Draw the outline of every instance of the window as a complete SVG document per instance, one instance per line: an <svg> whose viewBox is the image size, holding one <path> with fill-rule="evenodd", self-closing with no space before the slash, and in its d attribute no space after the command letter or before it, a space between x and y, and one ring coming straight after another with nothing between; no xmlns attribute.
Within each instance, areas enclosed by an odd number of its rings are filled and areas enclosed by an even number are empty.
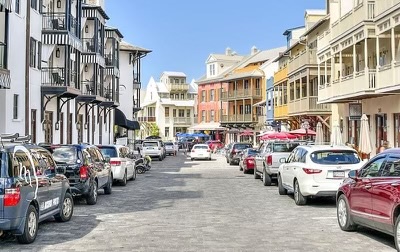
<svg viewBox="0 0 400 252"><path fill-rule="evenodd" d="M214 101L215 99L215 90L213 89L211 90L210 91L210 101Z"/></svg>
<svg viewBox="0 0 400 252"><path fill-rule="evenodd" d="M240 105L239 108L239 114L243 114L243 105Z"/></svg>
<svg viewBox="0 0 400 252"><path fill-rule="evenodd" d="M179 98L179 94L175 94L175 99L178 100Z"/></svg>
<svg viewBox="0 0 400 252"><path fill-rule="evenodd" d="M191 110L189 109L187 109L187 116L185 117L190 118L191 116Z"/></svg>
<svg viewBox="0 0 400 252"><path fill-rule="evenodd" d="M173 109L173 116L175 119L176 115L176 109Z"/></svg>
<svg viewBox="0 0 400 252"><path fill-rule="evenodd" d="M215 121L215 111L213 110L211 110L210 121L213 122Z"/></svg>
<svg viewBox="0 0 400 252"><path fill-rule="evenodd" d="M179 109L178 113L178 117L183 118L185 113L185 110L183 109Z"/></svg>
<svg viewBox="0 0 400 252"><path fill-rule="evenodd" d="M249 89L249 82L250 81L246 80L244 82L244 87L245 91L247 89Z"/></svg>
<svg viewBox="0 0 400 252"><path fill-rule="evenodd" d="M205 122L206 118L205 119L206 115L206 111L202 110L202 122Z"/></svg>
<svg viewBox="0 0 400 252"><path fill-rule="evenodd" d="M380 176L385 177L400 177L400 161L399 157L392 157L388 158L381 170Z"/></svg>
<svg viewBox="0 0 400 252"><path fill-rule="evenodd" d="M36 40L32 38L30 38L30 67L36 67Z"/></svg>
<svg viewBox="0 0 400 252"><path fill-rule="evenodd" d="M168 118L169 116L169 107L165 107L165 117Z"/></svg>
<svg viewBox="0 0 400 252"><path fill-rule="evenodd" d="M200 101L205 102L206 100L205 101L206 96L206 92L204 89L202 92L202 100Z"/></svg>
<svg viewBox="0 0 400 252"><path fill-rule="evenodd" d="M245 114L251 114L251 105L247 104L249 105L245 105Z"/></svg>
<svg viewBox="0 0 400 252"><path fill-rule="evenodd" d="M374 160L362 169L359 173L359 177L376 177L378 174L378 172L383 163L385 159L385 157L381 157Z"/></svg>
<svg viewBox="0 0 400 252"><path fill-rule="evenodd" d="M312 162L316 163L317 164L329 165L342 164L357 164L361 161L360 160L357 153L355 151L339 150L332 151L330 150L321 150L323 151L318 151L311 153L310 157Z"/></svg>
<svg viewBox="0 0 400 252"><path fill-rule="evenodd" d="M15 12L18 14L20 14L20 0L15 0Z"/></svg>
<svg viewBox="0 0 400 252"><path fill-rule="evenodd" d="M185 94L183 93L181 93L181 100L184 100L185 98Z"/></svg>
<svg viewBox="0 0 400 252"><path fill-rule="evenodd" d="M14 94L13 105L13 119L18 119L18 100L19 96L18 94Z"/></svg>
<svg viewBox="0 0 400 252"><path fill-rule="evenodd" d="M31 8L35 9L36 11L38 8L38 0L31 0Z"/></svg>
<svg viewBox="0 0 400 252"><path fill-rule="evenodd" d="M165 137L169 137L169 127L165 127L165 135L164 133Z"/></svg>

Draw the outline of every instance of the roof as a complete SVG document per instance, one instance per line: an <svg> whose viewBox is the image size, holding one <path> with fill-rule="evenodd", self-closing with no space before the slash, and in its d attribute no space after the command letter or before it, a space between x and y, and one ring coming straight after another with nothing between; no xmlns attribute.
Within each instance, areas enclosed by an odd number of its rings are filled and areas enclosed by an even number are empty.
<svg viewBox="0 0 400 252"><path fill-rule="evenodd" d="M326 15L327 13L328 12L324 9L306 9L305 11L305 15Z"/></svg>
<svg viewBox="0 0 400 252"><path fill-rule="evenodd" d="M109 26L105 26L105 30L108 30L116 32L119 37L122 38L123 38L123 37L122 33L118 30L118 28L113 27Z"/></svg>
<svg viewBox="0 0 400 252"><path fill-rule="evenodd" d="M299 44L300 44L300 40L296 42L291 46L287 49L285 50L287 51L282 52L282 54L275 59L274 62L279 61L279 59L281 59L283 57L287 57L291 56L287 53L289 52L296 46Z"/></svg>
<svg viewBox="0 0 400 252"><path fill-rule="evenodd" d="M147 49L137 46L130 44L127 42L123 40L122 40L120 44L120 50L123 51L131 51L135 52L135 51L147 53L152 52L151 50Z"/></svg>
<svg viewBox="0 0 400 252"><path fill-rule="evenodd" d="M172 105L178 107L191 107L195 105L195 101L193 100L173 100L169 98L162 98L160 102L161 102L162 105Z"/></svg>
<svg viewBox="0 0 400 252"><path fill-rule="evenodd" d="M186 74L182 72L167 71L163 71L165 72L162 72L161 76L164 75L175 77L186 77Z"/></svg>
<svg viewBox="0 0 400 252"><path fill-rule="evenodd" d="M294 30L301 29L301 28L305 28L305 26L300 26L298 27L290 28L286 30L285 31L283 34L285 36L286 36L291 32Z"/></svg>
<svg viewBox="0 0 400 252"><path fill-rule="evenodd" d="M323 24L330 19L330 16L328 15L326 16L325 17L321 19L317 22L311 27L306 31L305 32L302 36L306 36L307 35Z"/></svg>
<svg viewBox="0 0 400 252"><path fill-rule="evenodd" d="M285 51L288 48L285 46L281 47L266 50L260 51L257 53L253 55L251 55L245 60L241 61L237 67L243 67L248 65L251 64L263 61L268 61L274 59L279 56L280 53Z"/></svg>
<svg viewBox="0 0 400 252"><path fill-rule="evenodd" d="M239 73L235 73L228 75L224 78L222 80L224 81L237 79L241 79L247 77L262 77L264 75L262 71L258 69L257 69L250 72Z"/></svg>
<svg viewBox="0 0 400 252"><path fill-rule="evenodd" d="M95 5L84 3L82 5L83 8L90 9L97 9L103 17L104 19L108 20L110 19L104 10L101 6Z"/></svg>
<svg viewBox="0 0 400 252"><path fill-rule="evenodd" d="M242 60L244 56L238 55L234 55L218 54L209 54L211 55L207 58L213 57L217 60L215 61L238 61Z"/></svg>

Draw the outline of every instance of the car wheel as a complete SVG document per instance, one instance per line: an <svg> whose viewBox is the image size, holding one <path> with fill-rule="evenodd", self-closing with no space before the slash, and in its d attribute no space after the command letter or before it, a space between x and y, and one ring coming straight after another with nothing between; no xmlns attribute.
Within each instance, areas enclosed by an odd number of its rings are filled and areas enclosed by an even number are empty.
<svg viewBox="0 0 400 252"><path fill-rule="evenodd" d="M294 185L294 198L296 205L305 205L307 201L307 198L303 196L300 190L298 180L295 180Z"/></svg>
<svg viewBox="0 0 400 252"><path fill-rule="evenodd" d="M134 167L132 178L130 179L131 181L136 180L136 170Z"/></svg>
<svg viewBox="0 0 400 252"><path fill-rule="evenodd" d="M243 169L241 165L240 166L240 161L239 164L239 171L243 171Z"/></svg>
<svg viewBox="0 0 400 252"><path fill-rule="evenodd" d="M137 173L140 174L144 173L145 171L145 169L143 165L138 165L136 168Z"/></svg>
<svg viewBox="0 0 400 252"><path fill-rule="evenodd" d="M159 161L161 161L163 160L163 156L159 156L158 160L159 158Z"/></svg>
<svg viewBox="0 0 400 252"><path fill-rule="evenodd" d="M127 171L125 171L123 179L121 182L122 187L123 186L126 186L127 184Z"/></svg>
<svg viewBox="0 0 400 252"><path fill-rule="evenodd" d="M90 205L95 205L97 202L97 198L98 194L97 189L98 191L97 182L95 181L93 181L90 188L90 191L89 196L88 194L86 201L87 199L87 204Z"/></svg>
<svg viewBox="0 0 400 252"><path fill-rule="evenodd" d="M278 174L278 189L279 195L287 195L287 189L285 188L284 187L282 183L282 180L280 174Z"/></svg>
<svg viewBox="0 0 400 252"><path fill-rule="evenodd" d="M210 158L212 157L208 158L209 161L213 160Z"/></svg>
<svg viewBox="0 0 400 252"><path fill-rule="evenodd" d="M24 230L22 234L23 235L17 236L17 238L18 242L24 244L29 244L33 242L36 238L38 230L38 214L36 209L33 205L29 205L26 215Z"/></svg>
<svg viewBox="0 0 400 252"><path fill-rule="evenodd" d="M74 206L73 199L70 193L66 192L64 198L62 206L61 205L60 213L54 216L57 222L66 222L70 220L73 214L73 210Z"/></svg>
<svg viewBox="0 0 400 252"><path fill-rule="evenodd" d="M227 159L226 157L226 162L229 163L228 157Z"/></svg>
<svg viewBox="0 0 400 252"><path fill-rule="evenodd" d="M260 176L257 172L257 170L255 166L254 169L254 179L260 179Z"/></svg>
<svg viewBox="0 0 400 252"><path fill-rule="evenodd" d="M191 161L195 160L193 159L195 158L191 158Z"/></svg>
<svg viewBox="0 0 400 252"><path fill-rule="evenodd" d="M108 180L108 182L106 186L105 188L104 186L104 193L108 195L112 193L112 182L110 181L113 181L113 178L111 174Z"/></svg>
<svg viewBox="0 0 400 252"><path fill-rule="evenodd" d="M341 194L339 198L337 204L337 215L338 223L340 227L343 231L351 231L355 230L356 226L353 222L350 214L348 202L344 194ZM398 241L399 238L394 239Z"/></svg>
<svg viewBox="0 0 400 252"><path fill-rule="evenodd" d="M229 160L229 165L234 165L234 164L233 160Z"/></svg>
<svg viewBox="0 0 400 252"><path fill-rule="evenodd" d="M272 182L271 176L268 173L267 175L266 171L264 167L262 177L263 185L266 186L271 186Z"/></svg>

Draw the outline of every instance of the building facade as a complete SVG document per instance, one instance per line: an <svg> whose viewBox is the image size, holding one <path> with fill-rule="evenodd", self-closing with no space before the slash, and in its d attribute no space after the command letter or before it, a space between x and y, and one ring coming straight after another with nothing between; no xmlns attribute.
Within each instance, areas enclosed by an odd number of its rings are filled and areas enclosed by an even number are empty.
<svg viewBox="0 0 400 252"><path fill-rule="evenodd" d="M138 120L141 126L142 131L139 137L143 139L148 136L157 135L166 140L174 140L177 133L184 133L189 132L189 129L197 124L196 106L197 92L197 84L193 82L187 83L187 76L181 72L170 72L166 71L161 74L159 82L156 82L152 76L147 86L146 92L142 106L142 110L138 112Z"/></svg>

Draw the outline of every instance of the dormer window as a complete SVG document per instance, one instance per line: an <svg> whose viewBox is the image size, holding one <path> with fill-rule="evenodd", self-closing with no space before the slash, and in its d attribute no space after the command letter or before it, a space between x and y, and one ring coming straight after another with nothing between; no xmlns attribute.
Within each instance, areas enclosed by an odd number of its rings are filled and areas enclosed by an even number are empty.
<svg viewBox="0 0 400 252"><path fill-rule="evenodd" d="M209 70L210 76L214 76L215 74L215 64L211 64L210 66L209 64Z"/></svg>

